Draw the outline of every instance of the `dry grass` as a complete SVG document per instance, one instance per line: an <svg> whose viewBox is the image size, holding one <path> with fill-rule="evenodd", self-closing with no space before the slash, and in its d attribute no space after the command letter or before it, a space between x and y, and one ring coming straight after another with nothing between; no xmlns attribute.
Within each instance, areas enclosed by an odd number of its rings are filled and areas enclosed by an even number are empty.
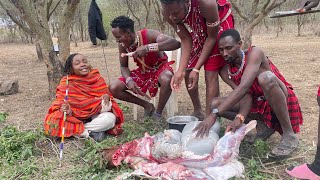
<svg viewBox="0 0 320 180"><path fill-rule="evenodd" d="M315 150L313 144L317 139L317 128L318 108L316 102L316 91L319 83L320 37L311 36L297 37L293 34L287 34L275 39L276 34L266 34L264 35L254 36L254 45L263 48L265 52L277 66L289 82L294 86L302 108L305 122L300 133L301 145L297 155L303 154L303 158L286 161L282 166L271 164L275 169L274 171L281 175L273 177L275 178L280 177L286 179L284 169L288 164L306 161L310 162L314 156ZM46 67L44 63L38 63L34 46L26 44L0 44L0 70L1 68L0 80L11 79L15 79L19 80L20 90L18 94L0 97L0 112L7 112L9 116L5 124L0 124L0 128L8 124L16 125L20 130L38 129L42 127L43 120L51 102L48 98L48 85L46 73ZM72 175L69 170L80 165L71 158L74 151L82 147L82 143L77 140L66 141L65 156L67 158L63 163L63 168L57 168L59 163L56 151L55 142L51 143L47 139L44 155L39 161L40 165L54 167L52 172L50 172L50 179L72 179ZM105 49L109 74L107 74L106 68L101 47L92 48L88 42L80 43L78 47L72 47L72 51L81 53L87 56L89 61L93 66L98 68L105 78L109 77L111 80L116 78L120 75L117 49L110 47ZM192 113L192 104L184 88L178 95L179 114L187 115ZM204 105L205 101L205 91L203 71L201 71L200 90L201 103ZM223 96L230 92L230 88L221 82L221 95ZM133 117L131 108L125 115L126 121L130 121ZM272 140L268 141L272 146L279 140L279 135L274 135ZM142 114L142 108L140 108L138 114ZM125 103L127 105L132 108L132 105Z"/></svg>

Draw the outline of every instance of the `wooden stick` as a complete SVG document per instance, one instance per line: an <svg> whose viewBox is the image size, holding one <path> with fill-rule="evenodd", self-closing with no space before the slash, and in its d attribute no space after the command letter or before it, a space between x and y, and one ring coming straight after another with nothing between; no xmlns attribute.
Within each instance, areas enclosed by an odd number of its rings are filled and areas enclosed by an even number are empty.
<svg viewBox="0 0 320 180"><path fill-rule="evenodd" d="M319 10L311 10L304 12L299 12L284 14L282 14L270 16L270 18L278 18L291 16L300 15L311 13L315 13L320 12L320 8Z"/></svg>

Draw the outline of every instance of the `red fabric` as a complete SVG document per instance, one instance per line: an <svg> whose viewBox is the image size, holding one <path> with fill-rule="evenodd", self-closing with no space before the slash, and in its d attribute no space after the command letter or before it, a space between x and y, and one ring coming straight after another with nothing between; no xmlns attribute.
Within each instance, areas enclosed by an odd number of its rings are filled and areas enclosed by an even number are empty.
<svg viewBox="0 0 320 180"><path fill-rule="evenodd" d="M161 58L157 57L159 52L149 52L142 60L147 66L147 67L142 64L138 59L134 59L134 63L139 67L131 71L130 76L137 84L141 89L141 91L145 93L149 91L150 96L152 97L156 96L158 89L158 79L161 73L166 70L173 72L171 65L175 62L173 61L168 62L168 58L165 54L165 56ZM140 39L141 45L149 44L149 42L147 36L147 29L144 29L136 33L141 33L142 43ZM133 52L135 51L137 47L132 47L134 48L127 49L127 52ZM119 79L120 80L125 84L125 79L122 75Z"/></svg>
<svg viewBox="0 0 320 180"><path fill-rule="evenodd" d="M72 116L68 115L64 124L65 130L65 137L69 137L73 135L77 135L81 134L84 130L84 122L91 118L94 115L100 113L101 107L101 96L105 94L109 95L112 102L112 111L116 117L116 124L114 128L108 131L109 134L116 135L122 133L122 125L124 121L124 117L122 112L120 108L109 91L104 79L101 76L98 70L94 69L88 75L84 77L73 75L69 75L68 79L69 83L68 88L68 100L67 100L70 105L72 112ZM65 75L61 80L56 90L56 99L52 104L45 118L44 127L45 133L53 136L57 136L61 138L62 134L63 112L61 110L61 105L63 104L67 88L66 83L67 78Z"/></svg>
<svg viewBox="0 0 320 180"><path fill-rule="evenodd" d="M253 102L252 107L250 113L258 113L264 115L264 121L270 128L274 128L276 130L280 133L282 133L282 130L278 120L272 122L272 108L265 99L263 91L259 83L256 77L249 91L253 98ZM280 72L274 64L268 59L271 70L286 86L288 91L287 105L289 113L291 124L294 132L296 133L300 132L300 126L303 122L302 114L298 100L293 90L293 87L288 83ZM253 47L250 47L245 56L245 62L243 70L239 74L235 76L231 76L231 79L238 85L240 84L243 73L246 66L246 60L248 59L248 55ZM238 71L238 67L228 64L229 69L232 74Z"/></svg>
<svg viewBox="0 0 320 180"><path fill-rule="evenodd" d="M193 43L191 54L188 64L187 68L193 68L196 64L201 54L207 35L207 28L205 20L201 14L199 5L198 0L191 0L191 6L190 10L183 21L186 25L190 27L191 32L190 33ZM208 71L216 71L222 68L225 64L225 62L218 50L218 43L216 42L210 56L204 65L204 69ZM231 4L225 0L218 0L219 10L219 16L220 22L226 16L228 12L231 8ZM228 29L234 28L234 20L232 12L226 19L226 20L220 23L220 29L217 40L219 38L222 32Z"/></svg>
<svg viewBox="0 0 320 180"><path fill-rule="evenodd" d="M318 92L317 96L319 96L320 98L320 86L319 84Z"/></svg>

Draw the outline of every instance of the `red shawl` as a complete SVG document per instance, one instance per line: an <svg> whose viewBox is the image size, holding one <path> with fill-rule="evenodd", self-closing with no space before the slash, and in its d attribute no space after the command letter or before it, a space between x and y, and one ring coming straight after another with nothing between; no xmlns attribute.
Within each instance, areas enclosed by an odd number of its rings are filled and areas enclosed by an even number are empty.
<svg viewBox="0 0 320 180"><path fill-rule="evenodd" d="M104 79L101 76L97 69L93 69L87 76L83 77L84 76L69 75L68 96L68 100L67 100L70 105L72 111L72 115L68 115L65 124L65 137L81 134L84 130L84 123L90 120L93 115L100 113L101 107L101 98L104 94L108 94L112 102L112 111L116 117L116 124L114 128L107 131L109 134L116 135L122 133L122 125L124 121L123 113L118 105L109 91ZM66 82L67 78L65 75L61 80L56 90L56 100L52 104L46 116L44 124L45 133L54 136L62 137L62 131L61 124L63 120L63 113L60 108L64 100L65 95L66 91Z"/></svg>

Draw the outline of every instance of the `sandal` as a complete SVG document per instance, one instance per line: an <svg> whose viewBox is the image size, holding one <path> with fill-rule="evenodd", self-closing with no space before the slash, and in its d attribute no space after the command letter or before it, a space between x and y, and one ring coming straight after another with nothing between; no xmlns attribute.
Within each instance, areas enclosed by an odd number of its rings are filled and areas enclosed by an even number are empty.
<svg viewBox="0 0 320 180"><path fill-rule="evenodd" d="M295 178L302 179L315 180L319 180L320 178L320 176L317 175L308 168L307 164L305 164L298 166L294 167L290 167L285 170L286 172L286 173Z"/></svg>

